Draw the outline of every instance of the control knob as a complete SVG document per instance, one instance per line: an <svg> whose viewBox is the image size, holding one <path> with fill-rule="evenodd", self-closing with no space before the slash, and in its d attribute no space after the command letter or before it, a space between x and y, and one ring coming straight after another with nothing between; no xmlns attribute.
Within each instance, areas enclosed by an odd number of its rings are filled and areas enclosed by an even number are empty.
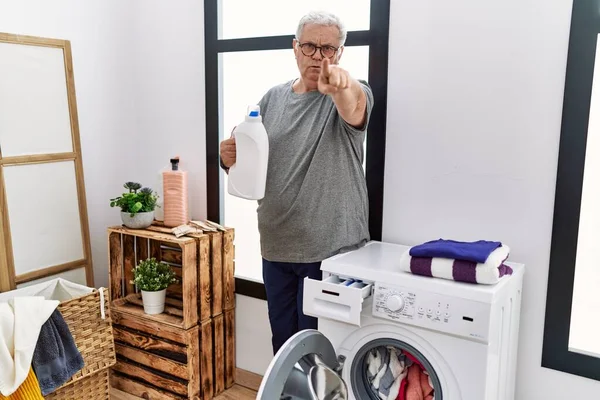
<svg viewBox="0 0 600 400"><path fill-rule="evenodd" d="M386 303L386 308L393 312L401 311L404 307L404 298L398 295L391 295L387 298Z"/></svg>

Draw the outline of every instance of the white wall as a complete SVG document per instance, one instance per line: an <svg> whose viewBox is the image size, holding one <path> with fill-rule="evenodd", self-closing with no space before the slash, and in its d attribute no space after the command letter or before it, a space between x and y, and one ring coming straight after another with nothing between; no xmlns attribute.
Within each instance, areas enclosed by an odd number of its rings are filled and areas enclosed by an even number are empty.
<svg viewBox="0 0 600 400"><path fill-rule="evenodd" d="M137 142L140 150L136 153L135 177L145 185L157 188L157 182L160 177L159 170L169 166L169 159L179 154L181 162L179 168L188 172L189 188L191 196L190 205L193 219L206 219L206 188L205 111L204 24L203 1L197 0L174 1L154 0L141 0L134 3L135 39L136 47L132 49L135 59L133 80L136 94Z"/></svg>
<svg viewBox="0 0 600 400"><path fill-rule="evenodd" d="M83 2L75 0L48 1L40 0L23 0L15 2L0 0L0 32L64 39L71 41L81 141L95 278L96 286L107 285L107 258L106 227L120 222L118 212L108 207L108 200L116 194L132 166L129 149L134 142L135 120L132 87L129 77L132 73L132 59L129 50L134 39L129 29L130 9L122 2L115 0L104 1L90 0Z"/></svg>
<svg viewBox="0 0 600 400"><path fill-rule="evenodd" d="M562 101L572 1L558 0L510 0L492 3L469 0L454 0L445 2L393 0L391 9L388 116L384 218L384 240L398 243L413 244L440 237L452 237L460 240L483 239L502 240L512 248L511 260L527 263L522 313L517 390L517 400L585 397L600 390L600 383L540 367L557 159L562 109ZM238 366L262 374L269 362L270 335L265 303L238 295L238 306L244 306L244 315L238 315L238 333L251 328L256 332L257 318L264 325L252 342L238 338Z"/></svg>
<svg viewBox="0 0 600 400"><path fill-rule="evenodd" d="M15 2L0 0L0 32L71 40L91 239L96 286L106 286L108 281L106 227L121 223L118 210L109 208L109 199L121 194L123 182L136 180L155 189L158 171L173 154L182 157L182 168L189 169L193 218L205 218L205 156L203 3L198 0L171 2L162 1L74 0L22 0Z"/></svg>
<svg viewBox="0 0 600 400"><path fill-rule="evenodd" d="M512 247L511 259L527 264L523 296L517 387L517 399L554 399L577 397L599 391L600 383L540 367L558 149L572 1L558 0L509 0L497 3L456 0L449 2L393 2L393 21L391 26L389 96L384 218L384 240L412 244L441 237L469 240L486 239L501 240Z"/></svg>

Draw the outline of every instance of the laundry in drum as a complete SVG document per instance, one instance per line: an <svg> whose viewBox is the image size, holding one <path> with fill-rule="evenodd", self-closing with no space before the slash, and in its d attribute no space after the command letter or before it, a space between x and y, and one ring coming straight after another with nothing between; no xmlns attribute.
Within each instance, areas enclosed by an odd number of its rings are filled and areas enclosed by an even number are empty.
<svg viewBox="0 0 600 400"><path fill-rule="evenodd" d="M408 352L397 348L393 346L379 346L369 351L368 355L365 359L367 377L370 384L370 388L374 395L381 400L410 400L415 399L430 400L434 400L434 395L433 383L428 372L418 360Z"/></svg>

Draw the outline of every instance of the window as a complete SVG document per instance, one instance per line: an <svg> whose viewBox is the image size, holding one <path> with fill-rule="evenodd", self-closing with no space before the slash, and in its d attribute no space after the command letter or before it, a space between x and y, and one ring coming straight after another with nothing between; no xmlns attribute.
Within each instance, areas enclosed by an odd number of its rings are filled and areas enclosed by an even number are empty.
<svg viewBox="0 0 600 400"><path fill-rule="evenodd" d="M348 7L346 0L307 0L290 8L288 3L275 0L205 0L207 154L208 218L236 228L236 292L265 299L262 283L262 269L256 211L256 202L240 199L227 194L227 176L219 167L219 144L243 118L248 105L257 103L269 88L299 76L291 47L298 20L311 9L330 10L342 18L348 30L348 37L340 64L351 72L354 77L368 81L374 93L375 103L365 145L365 164L370 204L370 231L373 239L380 239L383 198L383 177L385 145L389 11L389 0L361 0Z"/></svg>
<svg viewBox="0 0 600 400"><path fill-rule="evenodd" d="M600 0L586 1L575 0L573 9L563 111L563 123L561 136L555 205L550 271L549 275L542 366L594 379L600 380L600 321L597 316L600 309L600 299L597 294L600 287L600 259L598 251L600 247L600 50L598 41L600 32Z"/></svg>

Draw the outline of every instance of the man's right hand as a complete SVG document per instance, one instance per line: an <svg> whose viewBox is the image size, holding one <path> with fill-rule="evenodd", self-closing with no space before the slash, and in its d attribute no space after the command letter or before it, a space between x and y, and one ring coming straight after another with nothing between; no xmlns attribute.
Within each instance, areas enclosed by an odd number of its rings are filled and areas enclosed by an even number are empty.
<svg viewBox="0 0 600 400"><path fill-rule="evenodd" d="M236 151L235 136L225 140L220 143L220 156L224 166L229 169L236 161Z"/></svg>

